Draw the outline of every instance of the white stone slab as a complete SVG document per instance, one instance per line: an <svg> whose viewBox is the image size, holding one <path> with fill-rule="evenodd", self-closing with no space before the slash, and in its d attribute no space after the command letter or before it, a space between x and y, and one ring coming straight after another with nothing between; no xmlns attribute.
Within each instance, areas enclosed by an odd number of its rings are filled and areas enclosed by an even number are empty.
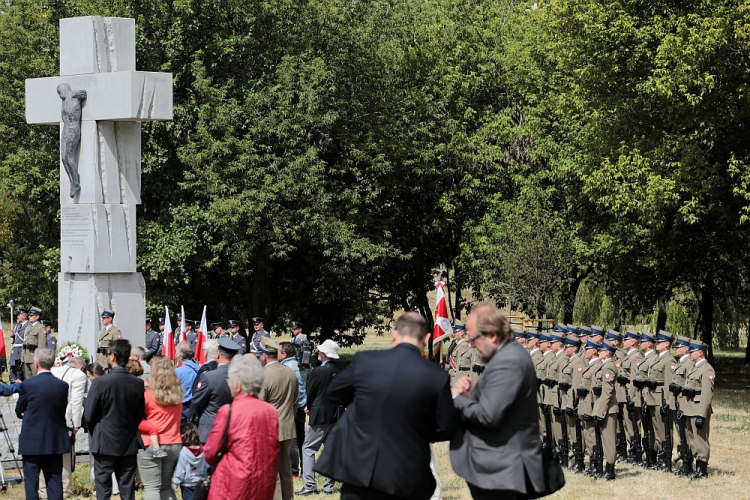
<svg viewBox="0 0 750 500"><path fill-rule="evenodd" d="M86 204L124 204L135 205L141 203L141 125L136 122L98 122L88 121L81 124L81 141L77 160L81 189L75 198L70 197L70 181L61 161L60 168L60 201L62 205L75 203Z"/></svg>
<svg viewBox="0 0 750 500"><path fill-rule="evenodd" d="M95 16L60 19L60 75L72 75L121 71L134 71L136 67L135 42L135 19L107 17L96 17Z"/></svg>
<svg viewBox="0 0 750 500"><path fill-rule="evenodd" d="M70 204L61 206L61 271L69 273L129 273L136 271L136 219L135 206L112 204Z"/></svg>
<svg viewBox="0 0 750 500"><path fill-rule="evenodd" d="M26 100L26 119L29 124L59 124L61 120L61 101L56 89L59 84L68 83L73 91L84 90L88 93L82 107L82 120L137 121L171 120L173 116L173 94L171 73L162 73L131 71L118 72L30 79L25 80Z"/></svg>
<svg viewBox="0 0 750 500"><path fill-rule="evenodd" d="M98 340L98 333L101 329L101 313L105 308L114 310L115 314L114 324L122 331L124 337L135 345L143 345L145 341L144 333L145 317L145 283L140 273L112 274L60 273L58 284L59 310L59 344L71 340L81 343L91 355L95 353Z"/></svg>

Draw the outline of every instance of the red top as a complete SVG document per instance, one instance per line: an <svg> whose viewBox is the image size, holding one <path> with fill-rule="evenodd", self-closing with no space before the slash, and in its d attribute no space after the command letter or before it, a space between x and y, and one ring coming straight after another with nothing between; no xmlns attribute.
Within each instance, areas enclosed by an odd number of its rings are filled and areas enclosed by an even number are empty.
<svg viewBox="0 0 750 500"><path fill-rule="evenodd" d="M180 425L181 420L182 404L180 403L173 405L162 405L156 402L152 393L150 390L146 390L144 395L145 401L145 408L146 418L139 424L139 431L141 432L144 445L150 445L149 436L154 434L158 435L160 444L181 444Z"/></svg>
<svg viewBox="0 0 750 500"><path fill-rule="evenodd" d="M261 401L254 396L239 394L233 400L228 436L227 452L214 471L208 500L273 500L279 467L280 447L278 436L278 415L276 410L271 404ZM204 457L209 464L214 464L221 446L228 416L229 404L220 407L204 448Z"/></svg>

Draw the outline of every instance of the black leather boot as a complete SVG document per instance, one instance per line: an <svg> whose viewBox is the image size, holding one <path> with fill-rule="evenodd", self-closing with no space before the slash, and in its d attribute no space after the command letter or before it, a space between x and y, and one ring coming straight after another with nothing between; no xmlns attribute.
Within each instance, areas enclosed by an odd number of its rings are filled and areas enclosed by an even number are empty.
<svg viewBox="0 0 750 500"><path fill-rule="evenodd" d="M591 477L595 476L596 472L596 461L594 457L593 456L590 460L589 467L584 471L584 475L587 476Z"/></svg>
<svg viewBox="0 0 750 500"><path fill-rule="evenodd" d="M615 480L615 466L614 464L606 463L604 473L598 478L600 479L608 481Z"/></svg>
<svg viewBox="0 0 750 500"><path fill-rule="evenodd" d="M683 477L690 477L694 473L692 459L688 460L683 460L681 467L674 472L676 476Z"/></svg>
<svg viewBox="0 0 750 500"><path fill-rule="evenodd" d="M692 477L693 480L704 479L708 477L707 468L707 462L700 460L696 460L695 465L695 471Z"/></svg>

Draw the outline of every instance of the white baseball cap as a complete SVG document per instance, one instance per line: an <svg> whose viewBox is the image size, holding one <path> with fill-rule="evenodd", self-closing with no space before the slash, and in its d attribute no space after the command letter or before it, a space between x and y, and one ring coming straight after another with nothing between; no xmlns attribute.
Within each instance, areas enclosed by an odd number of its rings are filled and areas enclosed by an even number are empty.
<svg viewBox="0 0 750 500"><path fill-rule="evenodd" d="M333 341L329 339L319 345L318 350L324 354L331 359L339 359L338 352L339 348L338 344Z"/></svg>

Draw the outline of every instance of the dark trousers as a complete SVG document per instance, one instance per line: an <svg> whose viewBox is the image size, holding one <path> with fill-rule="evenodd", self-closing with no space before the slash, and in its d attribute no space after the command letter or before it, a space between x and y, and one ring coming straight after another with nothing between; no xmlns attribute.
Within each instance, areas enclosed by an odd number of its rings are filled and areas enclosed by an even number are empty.
<svg viewBox="0 0 750 500"><path fill-rule="evenodd" d="M22 459L23 463L24 483L26 499L38 500L39 481L40 473L43 473L47 489L47 498L50 500L62 500L63 496L62 481L62 472L63 464L62 455L23 455Z"/></svg>
<svg viewBox="0 0 750 500"><path fill-rule="evenodd" d="M184 423L190 422L191 416L191 401L187 401L182 403L182 411L181 422Z"/></svg>
<svg viewBox="0 0 750 500"><path fill-rule="evenodd" d="M135 473L137 469L137 455L116 456L94 453L94 465L96 496L98 500L107 500L111 497L112 491L112 473L115 474L120 492L120 497L124 500L134 500L134 485Z"/></svg>
<svg viewBox="0 0 750 500"><path fill-rule="evenodd" d="M187 486L180 485L180 489L182 494L182 499L185 500L193 500L194 494L195 486L185 487Z"/></svg>
<svg viewBox="0 0 750 500"><path fill-rule="evenodd" d="M292 441L292 447L290 451L291 459L291 468L294 476L300 476L302 471L301 463L302 451L302 447L304 442L305 432L305 427L306 415L303 408L298 408L295 417L295 424L296 436Z"/></svg>
<svg viewBox="0 0 750 500"><path fill-rule="evenodd" d="M518 492L513 490L494 490L484 489L467 482L473 499L476 500L516 500L518 497Z"/></svg>
<svg viewBox="0 0 750 500"><path fill-rule="evenodd" d="M340 500L405 500L409 499L414 500L420 500L409 497L405 497L387 494L374 489L355 486L347 484L342 484ZM426 500L431 497L427 496L422 500Z"/></svg>
<svg viewBox="0 0 750 500"><path fill-rule="evenodd" d="M10 374L9 383L13 383L17 380L25 380L23 372L22 364L20 360L17 360L10 364Z"/></svg>

